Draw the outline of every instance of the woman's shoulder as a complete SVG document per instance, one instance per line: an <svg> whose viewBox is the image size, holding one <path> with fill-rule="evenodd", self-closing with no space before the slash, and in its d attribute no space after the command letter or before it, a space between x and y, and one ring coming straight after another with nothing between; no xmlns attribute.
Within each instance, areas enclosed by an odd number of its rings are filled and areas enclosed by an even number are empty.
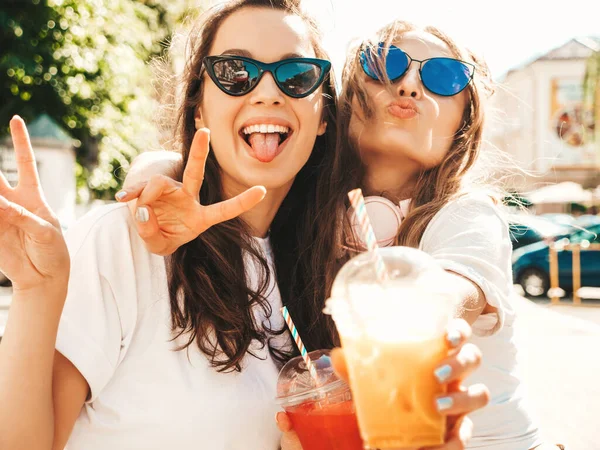
<svg viewBox="0 0 600 450"><path fill-rule="evenodd" d="M457 195L446 203L433 217L432 222L439 220L465 220L470 222L477 221L484 217L495 218L504 223L506 223L507 213L500 198L488 191L481 190L461 193Z"/></svg>
<svg viewBox="0 0 600 450"><path fill-rule="evenodd" d="M486 191L474 191L460 194L449 201L436 213L425 229L421 241L421 246L431 241L443 241L460 236L467 236L484 235L488 239L502 239L508 235L508 229L507 214L502 202Z"/></svg>
<svg viewBox="0 0 600 450"><path fill-rule="evenodd" d="M163 257L153 254L146 249L143 240L139 237L134 221L126 204L116 203L95 208L80 218L78 222L68 229L66 235L71 261L71 273L69 289L73 296L90 296L91 284L95 280L96 293L100 299L110 295L121 305L132 305L131 300L137 298L138 301L151 301L157 295L163 295L162 288L165 284L166 275ZM144 289L151 289L146 295L140 295ZM104 293L104 283L111 288Z"/></svg>
<svg viewBox="0 0 600 450"><path fill-rule="evenodd" d="M141 241L141 239L132 239L132 236L138 236L129 210L126 204L116 203L93 208L82 217L66 231L65 237L72 258L85 247L94 249L99 253L109 252L113 250L118 246L125 244L131 245L132 241Z"/></svg>

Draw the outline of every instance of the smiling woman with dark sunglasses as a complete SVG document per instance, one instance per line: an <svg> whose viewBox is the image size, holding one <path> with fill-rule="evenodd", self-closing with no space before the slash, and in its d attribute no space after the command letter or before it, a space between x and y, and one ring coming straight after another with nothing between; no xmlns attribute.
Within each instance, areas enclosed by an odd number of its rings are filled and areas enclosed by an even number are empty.
<svg viewBox="0 0 600 450"><path fill-rule="evenodd" d="M33 155L22 119L10 121L19 165L19 186L12 190L0 173L0 267L12 279L15 292L7 328L0 350L0 448L36 450L99 450L164 449L278 450L281 435L274 421L277 372L282 361L290 357L292 348L280 309L284 299L293 313L302 304L302 317L320 319L324 287L313 281L312 264L322 264L329 252L305 252L317 231L306 226L319 212L315 198L318 186L324 182L318 169L333 157L335 142L335 92L314 22L299 10L297 0L234 0L209 11L191 36L196 38L185 72L176 138L184 159L180 182L165 179L158 185L166 196L176 190L195 202L198 209L177 211L195 220L197 235L167 260L149 252L135 231L135 223L124 203L95 210L69 229L66 239L72 263L58 226L40 191ZM333 346L333 335L322 325L310 337L320 347ZM159 205L137 211L139 220L163 213ZM237 48L245 52L244 58L231 56ZM203 127L211 129L211 152L208 147L208 132ZM280 293L277 281L284 280Z"/></svg>

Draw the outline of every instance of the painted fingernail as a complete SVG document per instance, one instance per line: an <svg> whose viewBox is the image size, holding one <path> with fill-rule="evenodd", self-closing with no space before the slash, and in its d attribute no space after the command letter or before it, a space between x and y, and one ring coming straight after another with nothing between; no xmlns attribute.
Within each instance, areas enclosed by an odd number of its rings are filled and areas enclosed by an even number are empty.
<svg viewBox="0 0 600 450"><path fill-rule="evenodd" d="M466 346L458 353L456 357L457 359L462 365L475 364L477 360L477 356L473 349L467 346Z"/></svg>
<svg viewBox="0 0 600 450"><path fill-rule="evenodd" d="M279 416L280 412L277 412L275 416L275 420L278 425L279 422Z"/></svg>
<svg viewBox="0 0 600 450"><path fill-rule="evenodd" d="M436 404L438 411L444 411L449 409L453 406L454 400L450 397L441 397L436 399Z"/></svg>
<svg viewBox="0 0 600 450"><path fill-rule="evenodd" d="M139 222L146 223L149 219L149 213L147 208L145 207L138 207L136 211L136 218Z"/></svg>
<svg viewBox="0 0 600 450"><path fill-rule="evenodd" d="M2 196L0 196L0 209L4 210L8 208L9 206L9 204L7 200Z"/></svg>
<svg viewBox="0 0 600 450"><path fill-rule="evenodd" d="M451 346L455 348L456 347L460 344L461 340L461 335L459 331L455 330L450 330L447 334L447 339Z"/></svg>
<svg viewBox="0 0 600 450"><path fill-rule="evenodd" d="M116 199L120 201L121 200L125 197L126 197L127 193L125 190L120 190L122 191L117 192L115 196Z"/></svg>
<svg viewBox="0 0 600 450"><path fill-rule="evenodd" d="M440 383L444 383L447 379L448 380L452 373L452 369L450 365L447 364L435 369L434 374Z"/></svg>

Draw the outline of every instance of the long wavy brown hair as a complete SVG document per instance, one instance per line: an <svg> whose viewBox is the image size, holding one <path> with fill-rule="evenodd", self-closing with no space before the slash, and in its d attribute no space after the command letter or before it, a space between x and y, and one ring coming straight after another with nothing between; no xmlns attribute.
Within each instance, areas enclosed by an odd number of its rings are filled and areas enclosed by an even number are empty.
<svg viewBox="0 0 600 450"><path fill-rule="evenodd" d="M469 100L463 115L462 126L456 131L453 142L443 161L435 167L423 170L418 176L412 195L412 199L408 215L400 227L395 244L417 248L423 233L435 214L452 199L464 193L466 189L466 180L474 181L469 176L474 165L478 159L480 153L485 115L482 102L493 93L490 75L487 65L473 53L458 46L446 34L434 27L427 27L422 30L444 41L458 59L473 63L476 67L473 81L468 85ZM338 149L333 171L332 184L339 187L336 195L334 191L327 209L337 209L337 215L343 223L342 229L348 234L350 227L345 212L348 205L345 192L364 183L364 170L356 143L349 135L350 122L353 112L352 106L355 99L367 119L372 118L373 110L368 95L363 86L363 74L360 62L360 50L366 46L377 46L379 42L385 42L387 47L408 31L421 29L410 23L398 20L391 23L377 32L375 39L355 45L349 52L342 76L343 82L342 90L338 106ZM330 287L337 269L349 255L341 253L339 262L328 274L327 283ZM385 55L377 63L382 73L385 66ZM338 243L343 238L338 233ZM389 88L391 89L390 81L386 79Z"/></svg>
<svg viewBox="0 0 600 450"><path fill-rule="evenodd" d="M281 312L273 311L265 297L270 275L268 264L260 250L254 244L246 224L239 217L212 227L189 243L179 248L167 262L173 334L185 339L180 351L195 343L219 372L242 371L242 359L248 354L258 357L251 346L254 341L267 346L273 356L280 364L292 355L270 343L274 335L286 333L285 329L273 330L268 323L255 323L254 308L262 309L266 317ZM332 322L321 313L326 295L323 279L318 274L331 256L334 240L319 236L323 231L318 224L329 217L319 205L323 203L322 192L327 192L328 181L327 176L333 163L335 147L336 94L332 75L323 84L324 107L323 114L328 126L324 136L318 136L309 160L297 175L270 228L270 238L274 253L275 273L284 304L288 307L309 349L332 347L334 343ZM189 54L183 77L182 102L177 114L176 139L182 151L184 167L188 160L191 143L195 133L194 115L203 98L202 60L208 55L219 27L229 16L243 8L272 8L301 17L311 29L312 42L317 58L329 59L320 44L321 38L315 21L301 11L301 0L234 0L208 12L190 33ZM205 176L200 195L204 204L212 204L224 200L221 188L221 169L212 151L206 163ZM255 260L262 272L261 283L256 291L249 288L246 277L243 254Z"/></svg>

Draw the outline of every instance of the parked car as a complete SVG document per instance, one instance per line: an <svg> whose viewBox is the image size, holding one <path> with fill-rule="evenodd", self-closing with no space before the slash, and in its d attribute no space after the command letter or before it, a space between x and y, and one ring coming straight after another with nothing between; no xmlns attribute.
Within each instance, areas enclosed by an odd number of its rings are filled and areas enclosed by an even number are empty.
<svg viewBox="0 0 600 450"><path fill-rule="evenodd" d="M550 219L539 216L527 215L513 215L509 221L511 239L513 246L513 251L527 245L537 242L560 239L569 235L572 231L571 227L563 224L556 223Z"/></svg>
<svg viewBox="0 0 600 450"><path fill-rule="evenodd" d="M514 280L521 286L526 294L533 297L546 295L550 287L549 242L540 241L520 248L513 251L512 267ZM590 287L600 287L600 251L581 251L580 255L581 267L581 286ZM558 241L559 249L561 244L580 244L584 246L589 243L600 243L600 224L595 224L583 230L576 230ZM573 289L572 276L572 252L568 250L558 250L559 287L568 292Z"/></svg>

